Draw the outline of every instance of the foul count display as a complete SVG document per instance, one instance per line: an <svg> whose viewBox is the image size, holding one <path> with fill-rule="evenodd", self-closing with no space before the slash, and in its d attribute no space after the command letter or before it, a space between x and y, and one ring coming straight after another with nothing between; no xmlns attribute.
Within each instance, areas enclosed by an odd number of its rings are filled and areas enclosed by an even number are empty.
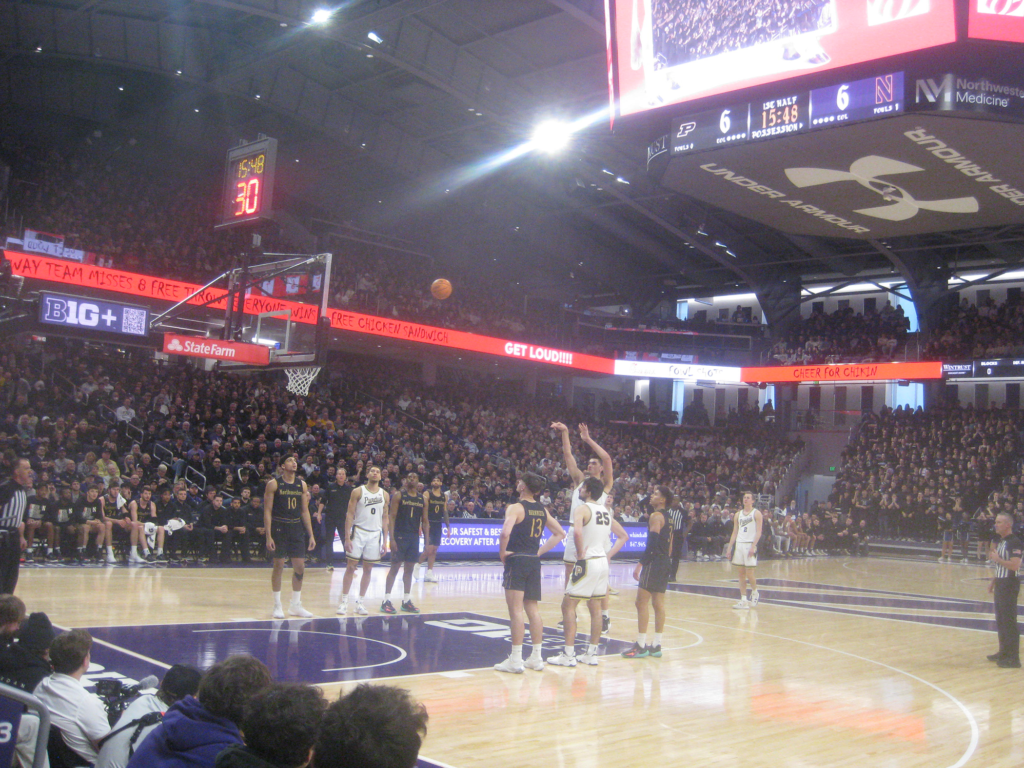
<svg viewBox="0 0 1024 768"><path fill-rule="evenodd" d="M754 102L740 103L676 119L673 123L671 154L675 156L755 140L794 134L817 128L829 127L898 114L904 110L904 72L895 72L804 92L792 92Z"/></svg>
<svg viewBox="0 0 1024 768"><path fill-rule="evenodd" d="M240 146L228 151L222 197L221 216L216 228L223 228L257 221L268 217L272 209L273 184L276 161L277 141L271 138L263 138L258 141Z"/></svg>

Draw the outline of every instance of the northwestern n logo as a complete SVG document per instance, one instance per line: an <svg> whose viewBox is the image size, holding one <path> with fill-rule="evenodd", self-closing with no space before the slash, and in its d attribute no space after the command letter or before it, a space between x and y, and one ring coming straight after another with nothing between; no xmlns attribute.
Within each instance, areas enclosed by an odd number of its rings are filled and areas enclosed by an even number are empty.
<svg viewBox="0 0 1024 768"><path fill-rule="evenodd" d="M924 171L920 167L880 156L872 155L857 159L847 171L810 167L785 169L786 175L796 187L801 188L847 181L855 182L881 196L889 205L860 209L856 213L890 221L903 221L913 217L921 210L961 214L974 213L979 210L978 201L974 196L925 201L915 199L913 195L904 189L879 177Z"/></svg>

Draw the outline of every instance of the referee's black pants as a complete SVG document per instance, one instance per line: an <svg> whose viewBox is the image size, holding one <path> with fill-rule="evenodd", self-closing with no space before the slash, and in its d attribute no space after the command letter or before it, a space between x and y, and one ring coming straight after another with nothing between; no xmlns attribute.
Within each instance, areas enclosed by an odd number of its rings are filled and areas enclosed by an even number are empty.
<svg viewBox="0 0 1024 768"><path fill-rule="evenodd" d="M334 549L335 532L340 533L343 541L344 539L344 532L345 518L328 515L324 515L324 533L322 541L322 545L325 549L324 554L324 560L328 566L333 566L336 557ZM342 562L345 560L345 556L341 555Z"/></svg>
<svg viewBox="0 0 1024 768"><path fill-rule="evenodd" d="M994 599L995 613L999 643L999 653L1002 658L1010 661L1019 660L1019 644L1020 638L1017 620L1017 605L1020 586L1019 580L1015 575L1010 578L995 579Z"/></svg>
<svg viewBox="0 0 1024 768"><path fill-rule="evenodd" d="M0 530L0 594L13 594L18 581L21 555L20 536L18 529Z"/></svg>

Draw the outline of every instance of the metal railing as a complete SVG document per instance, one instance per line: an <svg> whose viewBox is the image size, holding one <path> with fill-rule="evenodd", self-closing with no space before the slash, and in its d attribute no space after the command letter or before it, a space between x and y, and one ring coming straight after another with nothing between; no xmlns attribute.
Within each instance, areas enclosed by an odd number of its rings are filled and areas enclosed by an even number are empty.
<svg viewBox="0 0 1024 768"><path fill-rule="evenodd" d="M34 696L24 691L5 684L0 684L0 697L16 702L36 714L39 720L39 725L37 733L32 768L43 768L47 763L47 748L50 730L50 716L46 707ZM18 722L5 721L0 724L6 724L10 728L8 732L12 737L8 743L13 743L14 737L18 731Z"/></svg>

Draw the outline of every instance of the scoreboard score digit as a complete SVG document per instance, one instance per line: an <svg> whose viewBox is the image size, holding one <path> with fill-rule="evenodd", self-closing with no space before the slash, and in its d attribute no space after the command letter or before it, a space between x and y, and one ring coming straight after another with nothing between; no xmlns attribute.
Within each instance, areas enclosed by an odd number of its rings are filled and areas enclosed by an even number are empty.
<svg viewBox="0 0 1024 768"><path fill-rule="evenodd" d="M671 140L671 155L674 156L744 142L749 138L750 127L749 122L750 107L746 102L704 112L673 121Z"/></svg>
<svg viewBox="0 0 1024 768"><path fill-rule="evenodd" d="M258 221L269 217L272 208L273 187L277 145L276 139L264 138L258 141L236 147L228 151L226 165L220 217L215 227L219 229Z"/></svg>
<svg viewBox="0 0 1024 768"><path fill-rule="evenodd" d="M843 123L894 115L903 111L904 81L904 72L897 72L814 90L810 93L810 128L832 127Z"/></svg>

